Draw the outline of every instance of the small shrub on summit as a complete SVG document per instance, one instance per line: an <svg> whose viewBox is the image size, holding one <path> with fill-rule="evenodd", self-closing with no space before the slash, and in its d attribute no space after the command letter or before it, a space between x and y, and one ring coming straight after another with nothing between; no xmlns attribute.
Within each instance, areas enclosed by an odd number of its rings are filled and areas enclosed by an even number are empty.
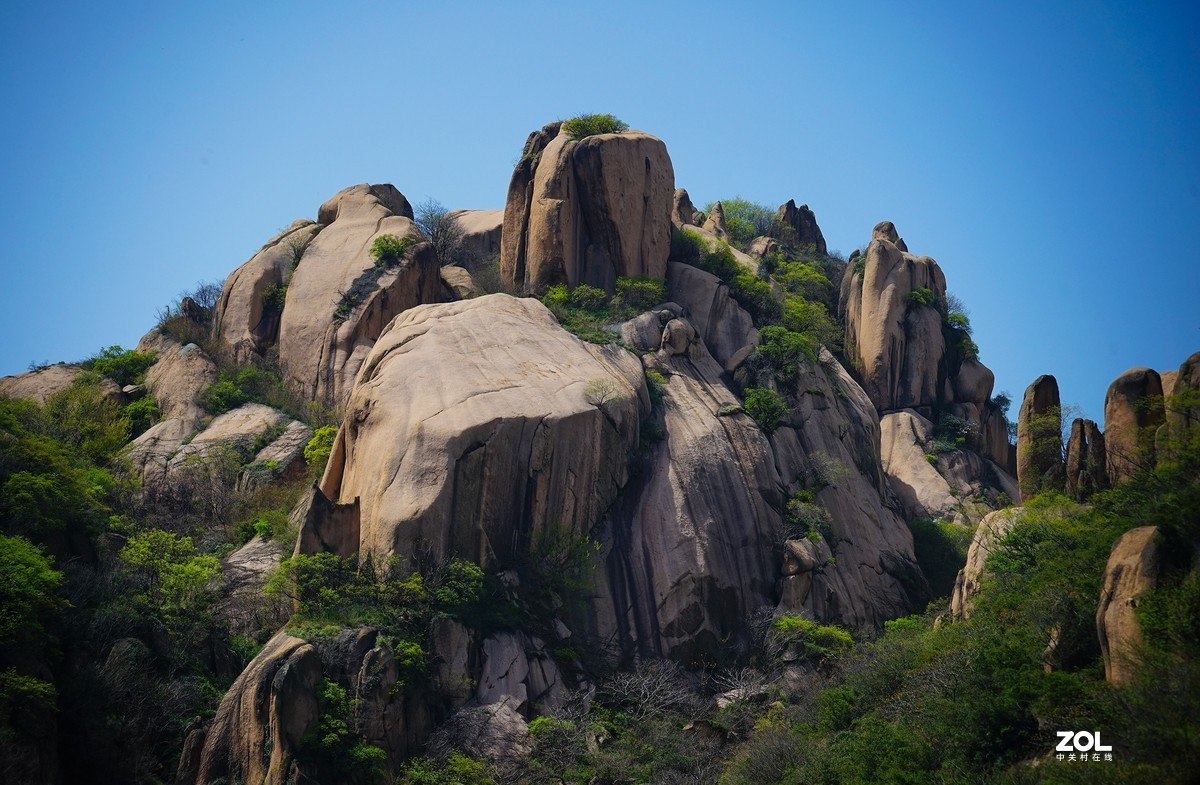
<svg viewBox="0 0 1200 785"><path fill-rule="evenodd" d="M95 355L82 363L83 367L106 376L121 385L138 384L144 379L147 370L155 361L157 355L153 352L142 353L135 350L126 350L117 344L105 348Z"/></svg>
<svg viewBox="0 0 1200 785"><path fill-rule="evenodd" d="M593 135L621 133L629 129L629 125L610 114L581 114L564 121L562 128L572 140L578 141Z"/></svg>

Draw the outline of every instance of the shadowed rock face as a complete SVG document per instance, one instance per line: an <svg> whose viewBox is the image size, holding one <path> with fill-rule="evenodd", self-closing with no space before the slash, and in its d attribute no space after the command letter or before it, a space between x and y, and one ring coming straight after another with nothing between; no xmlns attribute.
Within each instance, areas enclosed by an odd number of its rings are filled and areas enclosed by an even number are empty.
<svg viewBox="0 0 1200 785"><path fill-rule="evenodd" d="M1106 454L1104 436L1094 421L1077 418L1073 421L1067 448L1065 471L1065 487L1068 494L1080 500L1099 490L1108 487L1108 478L1106 466Z"/></svg>
<svg viewBox="0 0 1200 785"><path fill-rule="evenodd" d="M681 305L714 359L727 371L735 370L758 345L758 333L749 314L733 299L726 284L713 275L690 265L671 262L669 266L668 293L671 300Z"/></svg>
<svg viewBox="0 0 1200 785"><path fill-rule="evenodd" d="M561 123L552 123L530 135L510 183L506 204L501 249L501 275L506 284L516 289L539 290L556 283L589 284L612 292L617 276L663 278L669 250L675 175L665 145L655 137L639 131L597 135L573 142L561 129Z"/></svg>
<svg viewBox="0 0 1200 785"><path fill-rule="evenodd" d="M1017 475L1022 501L1042 490L1063 487L1063 469L1060 401L1057 381L1052 375L1042 375L1027 388L1020 409L1017 433Z"/></svg>
<svg viewBox="0 0 1200 785"><path fill-rule="evenodd" d="M279 358L285 381L302 397L336 409L343 406L360 365L384 327L396 315L420 303L440 302L445 298L436 255L427 244L414 245L400 264L383 270L377 269L369 249L376 238L387 233L420 241L408 202L392 185L360 185L341 191L319 208L318 222L322 228L306 249L290 280L279 329ZM351 307L338 310L347 292L353 300Z"/></svg>
<svg viewBox="0 0 1200 785"><path fill-rule="evenodd" d="M246 363L263 354L269 347L278 342L282 304L279 300L279 288L287 285L306 248L322 227L310 221L298 221L273 238L226 279L221 295L214 310L213 331L215 350L237 363Z"/></svg>
<svg viewBox="0 0 1200 785"><path fill-rule="evenodd" d="M558 523L582 534L594 526L627 480L626 452L636 448L640 416L649 404L642 371L635 357L621 349L585 344L559 327L550 313L536 300L494 295L461 302L413 309L395 319L363 363L321 487L327 497L348 502L359 499L359 550L365 553L410 555L419 544L446 558L456 553L490 568L503 563L528 544L531 535Z"/></svg>
<svg viewBox="0 0 1200 785"><path fill-rule="evenodd" d="M1114 486L1130 478L1139 471L1153 466L1155 459L1154 441L1157 429L1165 420L1161 381L1156 371L1141 367L1128 370L1112 382L1107 392L1105 403L1105 440L1106 462L1110 483Z"/></svg>
<svg viewBox="0 0 1200 785"><path fill-rule="evenodd" d="M1155 586L1161 569L1162 553L1158 528L1154 526L1142 526L1126 532L1114 543L1105 570L1096 618L1097 631L1105 668L1106 679L1113 684L1123 684L1134 675L1136 668L1135 653L1142 636L1135 610L1141 595Z"/></svg>
<svg viewBox="0 0 1200 785"><path fill-rule="evenodd" d="M676 227L687 225L692 226L697 225L700 214L693 204L688 193L685 189L680 188L675 191L671 216L672 225Z"/></svg>
<svg viewBox="0 0 1200 785"><path fill-rule="evenodd" d="M777 220L795 233L796 242L801 245L812 245L818 253L827 254L827 245L813 212L806 204L797 207L794 200L790 200L777 210Z"/></svg>
<svg viewBox="0 0 1200 785"><path fill-rule="evenodd" d="M1200 424L1200 351L1186 359L1173 375L1168 389L1166 375L1163 375L1163 391L1166 407L1166 419L1172 439L1183 439L1187 430Z"/></svg>

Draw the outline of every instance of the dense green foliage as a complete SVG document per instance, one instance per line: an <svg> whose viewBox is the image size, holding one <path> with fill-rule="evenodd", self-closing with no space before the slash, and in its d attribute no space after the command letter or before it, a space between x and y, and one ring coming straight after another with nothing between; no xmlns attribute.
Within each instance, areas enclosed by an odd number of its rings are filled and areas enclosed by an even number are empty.
<svg viewBox="0 0 1200 785"><path fill-rule="evenodd" d="M318 427L304 449L304 458L312 474L317 477L322 475L331 454L338 430L335 426L327 426Z"/></svg>
<svg viewBox="0 0 1200 785"><path fill-rule="evenodd" d="M934 597L949 598L958 572L965 564L967 553L973 533L969 527L946 521L923 519L907 522L913 537L915 555Z"/></svg>
<svg viewBox="0 0 1200 785"><path fill-rule="evenodd" d="M619 342L614 326L657 304L664 302L666 298L665 283L644 277L633 278L619 277L616 281L614 296L610 297L602 290L587 284L580 284L572 289L564 284L557 284L548 288L540 300L555 316L566 330L591 343L604 344Z"/></svg>
<svg viewBox="0 0 1200 785"><path fill-rule="evenodd" d="M788 413L788 408L785 402L779 395L769 388L747 388L745 399L745 411L759 426L765 433L770 433L777 429L784 421Z"/></svg>
<svg viewBox="0 0 1200 785"><path fill-rule="evenodd" d="M578 141L593 135L621 133L629 129L628 124L618 119L611 114L580 114L563 122L562 129L570 139Z"/></svg>
<svg viewBox="0 0 1200 785"><path fill-rule="evenodd" d="M374 239L369 250L370 255L375 261L375 266L383 268L394 266L402 262L414 242L411 237L399 237L393 234L383 234Z"/></svg>
<svg viewBox="0 0 1200 785"><path fill-rule="evenodd" d="M141 383L144 379L147 369L154 363L156 356L154 352L143 353L132 350L126 350L116 344L105 348L81 364L86 369L94 371L111 379L122 386Z"/></svg>
<svg viewBox="0 0 1200 785"><path fill-rule="evenodd" d="M733 198L720 200L730 241L734 246L744 250L755 237L771 234L776 219L775 212L765 205L753 202L739 196ZM711 202L702 209L706 214L711 212L716 202Z"/></svg>

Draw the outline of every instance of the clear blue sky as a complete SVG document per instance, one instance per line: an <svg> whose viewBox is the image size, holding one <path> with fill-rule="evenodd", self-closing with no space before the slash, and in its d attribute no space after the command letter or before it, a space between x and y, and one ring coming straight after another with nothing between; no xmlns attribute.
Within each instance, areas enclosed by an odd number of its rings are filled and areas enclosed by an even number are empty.
<svg viewBox="0 0 1200 785"><path fill-rule="evenodd" d="M392 182L414 201L433 196L449 207L502 207L512 165L529 130L581 111L611 112L666 141L681 185L700 203L736 194L774 206L792 197L813 207L831 247L847 251L864 243L877 220L892 219L914 252L935 257L970 310L983 360L1015 398L1040 373L1056 374L1065 398L1099 421L1108 382L1131 365L1172 369L1200 346L1200 7L1195 3L670 3L546 3L14 3L0 28L0 84L3 90L0 327L0 374L23 371L30 362L81 359L108 343L131 346L151 327L155 310L197 281L222 278L295 217L314 218L319 204L342 187L362 181Z"/></svg>

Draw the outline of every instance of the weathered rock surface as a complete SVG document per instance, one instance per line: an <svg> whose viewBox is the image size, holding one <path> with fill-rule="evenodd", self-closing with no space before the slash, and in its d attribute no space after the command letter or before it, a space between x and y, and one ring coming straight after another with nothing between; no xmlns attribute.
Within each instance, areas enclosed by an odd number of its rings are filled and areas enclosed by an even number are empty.
<svg viewBox="0 0 1200 785"><path fill-rule="evenodd" d="M1060 398L1056 378L1050 375L1042 375L1026 389L1019 412L1016 445L1017 475L1022 501L1044 489L1061 489L1064 484L1063 469Z"/></svg>
<svg viewBox="0 0 1200 785"><path fill-rule="evenodd" d="M906 517L912 519L935 518L952 518L959 505L958 494L969 492L969 488L953 487L927 458L927 446L933 442L934 425L912 409L885 414L880 420L882 464L890 485L903 506Z"/></svg>
<svg viewBox="0 0 1200 785"><path fill-rule="evenodd" d="M773 238L764 236L760 236L753 239L747 247L748 253L752 256L761 259L765 258L774 252L780 249L778 241Z"/></svg>
<svg viewBox="0 0 1200 785"><path fill-rule="evenodd" d="M482 668L476 695L477 702L484 707L501 702L524 714L534 711L540 714L546 714L560 708L565 701L567 692L557 666L545 651L541 643L523 633L498 633L482 642Z"/></svg>
<svg viewBox="0 0 1200 785"><path fill-rule="evenodd" d="M561 123L552 123L530 135L510 183L502 232L501 275L506 284L516 289L537 290L562 281L573 287L583 282L612 292L617 276L663 278L669 250L675 175L665 145L659 139L639 131L597 135L573 142L561 128Z"/></svg>
<svg viewBox="0 0 1200 785"><path fill-rule="evenodd" d="M25 373L0 378L0 396L15 398L28 398L43 403L47 398L72 386L83 369L76 365L59 363ZM124 403L125 397L121 388L114 382L108 379L102 379L101 384L102 393L106 399Z"/></svg>
<svg viewBox="0 0 1200 785"><path fill-rule="evenodd" d="M280 631L260 652L237 679L223 698L206 736L196 781L197 785L206 785L219 779L278 785L297 781L302 769L295 757L305 733L318 719L316 689L322 673L321 660L315 648L302 640Z"/></svg>
<svg viewBox="0 0 1200 785"><path fill-rule="evenodd" d="M1115 486L1128 479L1141 470L1153 468L1155 460L1155 438L1157 429L1165 420L1161 381L1157 372L1148 368L1139 367L1130 369L1113 381L1107 392L1105 402L1105 437L1106 463L1110 483Z"/></svg>
<svg viewBox="0 0 1200 785"><path fill-rule="evenodd" d="M694 206L686 190L679 187L674 193L671 220L673 226L678 227L685 225L693 226L697 224L701 214Z"/></svg>
<svg viewBox="0 0 1200 785"><path fill-rule="evenodd" d="M362 185L344 189L322 205L317 218L322 230L308 246L289 283L279 331L280 363L285 380L301 397L338 409L344 404L359 367L386 324L398 314L418 304L442 301L443 295L438 261L431 247L423 243L414 246L400 264L379 270L369 252L373 241L383 233L420 240L407 199L391 185ZM345 292L357 301L342 314L336 312Z"/></svg>
<svg viewBox="0 0 1200 785"><path fill-rule="evenodd" d="M1136 668L1135 654L1137 645L1143 638L1135 610L1140 597L1156 585L1161 568L1162 552L1158 528L1154 526L1142 526L1126 532L1114 543L1105 569L1096 619L1097 631L1105 668L1106 679L1113 684L1124 684L1134 675Z"/></svg>
<svg viewBox="0 0 1200 785"><path fill-rule="evenodd" d="M626 660L639 655L668 655L685 660L718 650L729 636L739 634L756 608L771 604L778 567L773 544L779 541L779 484L766 439L746 414L718 415L723 407L736 408L738 401L721 380L721 371L688 321L677 317L665 323L659 351L643 360L668 378L661 409L666 438L654 446L634 481L619 498L600 531L602 569L598 578L592 634L599 640L611 640Z"/></svg>
<svg viewBox="0 0 1200 785"><path fill-rule="evenodd" d="M909 303L909 294L916 289L928 289L937 300L945 297L946 288L945 277L936 262L928 257L915 257L897 245L894 227L886 221L875 228L873 240L867 250L863 274L856 273L853 265L848 265L842 283L840 309L846 324L845 348L862 372L864 388L882 412L911 408L929 418L938 402L941 390L939 370L947 348L942 332L941 316L936 308Z"/></svg>
<svg viewBox="0 0 1200 785"><path fill-rule="evenodd" d="M155 351L158 359L147 372L145 387L156 399L162 419L132 442L127 451L131 465L141 478L144 486L152 489L161 484L167 473L170 462L185 440L197 432L206 413L198 402L202 392L216 379L217 369L211 359L195 344L181 345L176 341L154 330L141 340L137 351Z"/></svg>
<svg viewBox="0 0 1200 785"><path fill-rule="evenodd" d="M719 201L714 203L709 212L705 222L702 228L709 233L721 240L729 241L727 225L724 216L723 205Z"/></svg>
<svg viewBox="0 0 1200 785"><path fill-rule="evenodd" d="M264 629L276 629L286 622L291 609L278 600L263 597L263 588L270 576L279 565L284 553L283 545L264 536L256 536L222 561L222 581L214 612L227 626L231 635L252 636Z"/></svg>
<svg viewBox="0 0 1200 785"><path fill-rule="evenodd" d="M1184 361L1168 383L1166 374L1163 375L1163 392L1166 405L1165 415L1171 438L1176 441L1182 441L1190 429L1200 427L1200 351L1193 354Z"/></svg>
<svg viewBox="0 0 1200 785"><path fill-rule="evenodd" d="M443 283L453 296L446 299L467 299L476 293L475 284L470 273L462 267L451 265L440 268L440 275Z"/></svg>
<svg viewBox="0 0 1200 785"><path fill-rule="evenodd" d="M880 626L884 621L910 612L928 600L928 586L916 564L910 531L896 512L879 456L881 440L879 420L869 396L827 350L822 350L818 363L805 362L800 365L793 409L787 425L771 435L775 466L787 492L808 489L817 491L815 500L830 513L830 552L837 560L815 571L808 594L797 590L795 578L784 578L782 609L800 611L815 618L852 626Z"/></svg>
<svg viewBox="0 0 1200 785"><path fill-rule="evenodd" d="M559 524L586 533L613 501L628 477L625 454L637 446L639 420L649 401L638 360L622 349L586 344L562 330L548 310L535 300L493 295L461 302L413 309L393 321L363 364L321 487L327 497L360 503L360 548L363 553L411 555L419 542L445 558L456 553L488 567L503 563L525 546L533 534Z"/></svg>
<svg viewBox="0 0 1200 785"><path fill-rule="evenodd" d="M690 265L672 262L668 266L668 297L684 308L684 312L698 332L709 351L727 372L734 370L758 347L758 334L750 314L743 310L733 298L727 285L715 276Z"/></svg>
<svg viewBox="0 0 1200 785"><path fill-rule="evenodd" d="M523 716L506 703L501 702L482 706L465 706L440 727L430 743L430 751L435 754L448 752L455 749L460 750L477 759L486 760L505 771L520 771L523 761L534 751L534 741Z"/></svg>
<svg viewBox="0 0 1200 785"><path fill-rule="evenodd" d="M321 227L311 221L299 220L273 238L227 278L214 310L213 325L214 351L225 354L236 363L247 363L256 355L261 356L272 345L278 342L282 302L276 302L281 287L287 286L305 250Z"/></svg>
<svg viewBox="0 0 1200 785"><path fill-rule="evenodd" d="M1076 418L1072 423L1067 449L1065 468L1065 488L1067 493L1080 501L1101 489L1108 487L1108 478L1106 466L1106 454L1104 436L1094 421L1080 418Z"/></svg>
<svg viewBox="0 0 1200 785"><path fill-rule="evenodd" d="M251 490L267 483L293 480L302 475L306 468L304 450L314 433L308 425L298 421L288 421L280 432L255 454L252 461L242 472L238 481L238 489L243 490ZM263 432L266 436L274 435Z"/></svg>
<svg viewBox="0 0 1200 785"><path fill-rule="evenodd" d="M981 520L977 528L968 551L967 562L957 576L951 600L951 613L954 618L968 618L971 612L974 598L979 592L980 583L985 574L986 559L999 542L1009 533L1019 520L1025 510L1020 507L1013 507L990 513Z"/></svg>
<svg viewBox="0 0 1200 785"><path fill-rule="evenodd" d="M795 233L795 241L801 246L812 245L819 254L828 254L827 245L813 212L806 204L797 207L794 200L789 200L777 210L777 220Z"/></svg>
<svg viewBox="0 0 1200 785"><path fill-rule="evenodd" d="M462 265L468 269L487 264L498 258L501 250L501 242L504 219L504 209L492 209L490 210L455 210L448 213L448 217L454 220L463 233L459 249Z"/></svg>

